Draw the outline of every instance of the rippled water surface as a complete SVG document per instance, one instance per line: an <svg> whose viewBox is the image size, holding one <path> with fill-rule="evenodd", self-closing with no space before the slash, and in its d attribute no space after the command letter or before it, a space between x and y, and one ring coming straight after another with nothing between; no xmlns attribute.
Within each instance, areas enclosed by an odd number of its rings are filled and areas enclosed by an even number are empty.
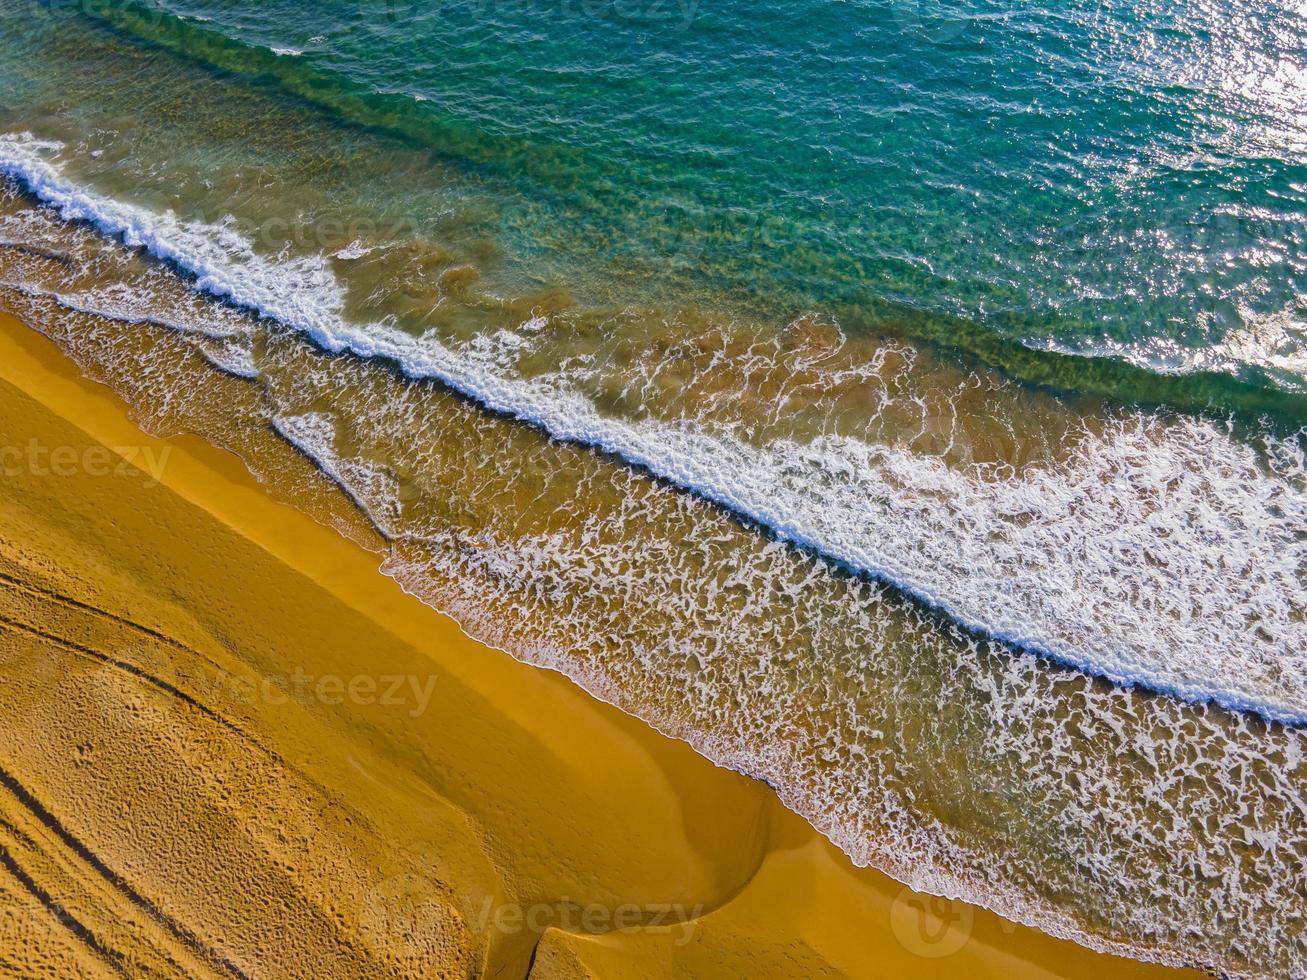
<svg viewBox="0 0 1307 980"><path fill-rule="evenodd" d="M431 3L0 5L0 300L136 405L146 426L199 432L241 454L274 490L319 513L324 490L282 479L277 453L306 453L389 543L382 569L491 643L552 668L721 762L762 778L857 861L1105 949L1250 975L1302 974L1307 843L1307 453L1306 92L1301 11L1235 2L1024 6L836 3Z"/></svg>

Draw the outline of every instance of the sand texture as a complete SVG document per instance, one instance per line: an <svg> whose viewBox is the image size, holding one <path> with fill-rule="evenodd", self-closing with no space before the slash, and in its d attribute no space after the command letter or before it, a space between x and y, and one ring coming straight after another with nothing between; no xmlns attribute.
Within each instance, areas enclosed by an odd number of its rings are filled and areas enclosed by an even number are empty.
<svg viewBox="0 0 1307 980"><path fill-rule="evenodd" d="M235 459L189 436L162 440L143 435L109 391L85 381L48 341L9 318L0 328L0 616L0 967L17 976L500 977L1141 977L1165 971L1093 953L959 904L923 899L877 872L857 869L762 785L716 766L555 676L480 645L377 572L377 556L269 497Z"/></svg>

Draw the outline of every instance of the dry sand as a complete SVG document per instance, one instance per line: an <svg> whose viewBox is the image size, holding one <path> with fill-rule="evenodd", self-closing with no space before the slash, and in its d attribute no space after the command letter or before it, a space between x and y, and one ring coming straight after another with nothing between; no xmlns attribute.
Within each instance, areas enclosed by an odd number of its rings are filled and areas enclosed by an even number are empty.
<svg viewBox="0 0 1307 980"><path fill-rule="evenodd" d="M779 803L768 787L714 765L553 675L478 644L378 573L376 556L270 498L235 459L195 439L144 436L110 392L83 380L49 341L7 317L0 326L0 966L19 975L662 977L1141 977L1172 972L1097 954L961 904L923 899L875 871L861 870Z"/></svg>

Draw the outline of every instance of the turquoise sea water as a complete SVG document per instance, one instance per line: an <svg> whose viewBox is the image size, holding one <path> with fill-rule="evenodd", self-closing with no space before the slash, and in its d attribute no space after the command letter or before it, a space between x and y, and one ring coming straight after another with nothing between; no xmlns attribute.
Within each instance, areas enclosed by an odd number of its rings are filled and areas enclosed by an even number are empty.
<svg viewBox="0 0 1307 980"><path fill-rule="evenodd" d="M326 106L347 120L399 133L473 175L503 182L514 206L488 220L500 246L512 250L518 275L565 281L580 297L628 303L639 289L672 304L713 296L782 316L809 309L838 310L848 330L889 321L1036 380L1073 383L1077 369L995 343L1097 354L1168 373L1216 372L1257 387L1302 394L1307 186L1303 14L1292 5L1068 2L1031 8L978 3L806 3L774 6L678 0L547 4L525 0L381 3L50 4L51 10L84 14ZM1225 399L1305 417L1302 399L1268 399L1206 378L1162 392L1189 405ZM1145 376L1097 364L1093 384L1126 397L1156 396Z"/></svg>
<svg viewBox="0 0 1307 980"><path fill-rule="evenodd" d="M256 425L317 462L393 545L384 570L488 641L567 675L722 763L764 778L857 861L1099 947L1254 976L1302 972L1307 742L1307 14L1287 4L804 2L771 5L693 0L249 3L8 2L0 2L0 297L163 426L198 430L270 470L239 432ZM236 382L255 393L238 412L220 395Z"/></svg>
<svg viewBox="0 0 1307 980"><path fill-rule="evenodd" d="M1067 381L1066 365L1032 364L991 337L1035 348L1097 353L1163 372L1217 372L1259 386L1302 394L1306 376L1307 20L1293 4L1068 2L1033 6L932 2L755 4L670 0L554 4L529 0L385 3L174 3L165 10L90 6L110 21L337 108L351 120L395 130L448 156L454 164L507 182L518 198L493 231L537 277L564 252L561 272L582 296L629 302L632 280L670 303L718 292L747 307L787 315L810 309L838 310L851 330L891 318L912 331L980 352L1018 373ZM1122 372L1113 381L1127 397L1148 394L1142 377ZM591 275L579 290L578 265Z"/></svg>

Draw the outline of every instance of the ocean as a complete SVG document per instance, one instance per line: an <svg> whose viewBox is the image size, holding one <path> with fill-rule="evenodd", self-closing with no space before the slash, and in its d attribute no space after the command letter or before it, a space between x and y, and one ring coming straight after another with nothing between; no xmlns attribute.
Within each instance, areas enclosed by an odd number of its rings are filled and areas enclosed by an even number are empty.
<svg viewBox="0 0 1307 980"><path fill-rule="evenodd" d="M151 430L196 432L242 456L272 491L350 533L355 521L386 540L381 570L487 643L554 670L720 763L761 779L859 864L1107 951L1247 976L1303 975L1307 961L1307 319L1307 13L1288 4L1141 2L986 3L685 0L367 0L318 4L5 0L0 18L0 305L52 336L89 376L113 385ZM321 482L284 478L286 453L315 461Z"/></svg>

